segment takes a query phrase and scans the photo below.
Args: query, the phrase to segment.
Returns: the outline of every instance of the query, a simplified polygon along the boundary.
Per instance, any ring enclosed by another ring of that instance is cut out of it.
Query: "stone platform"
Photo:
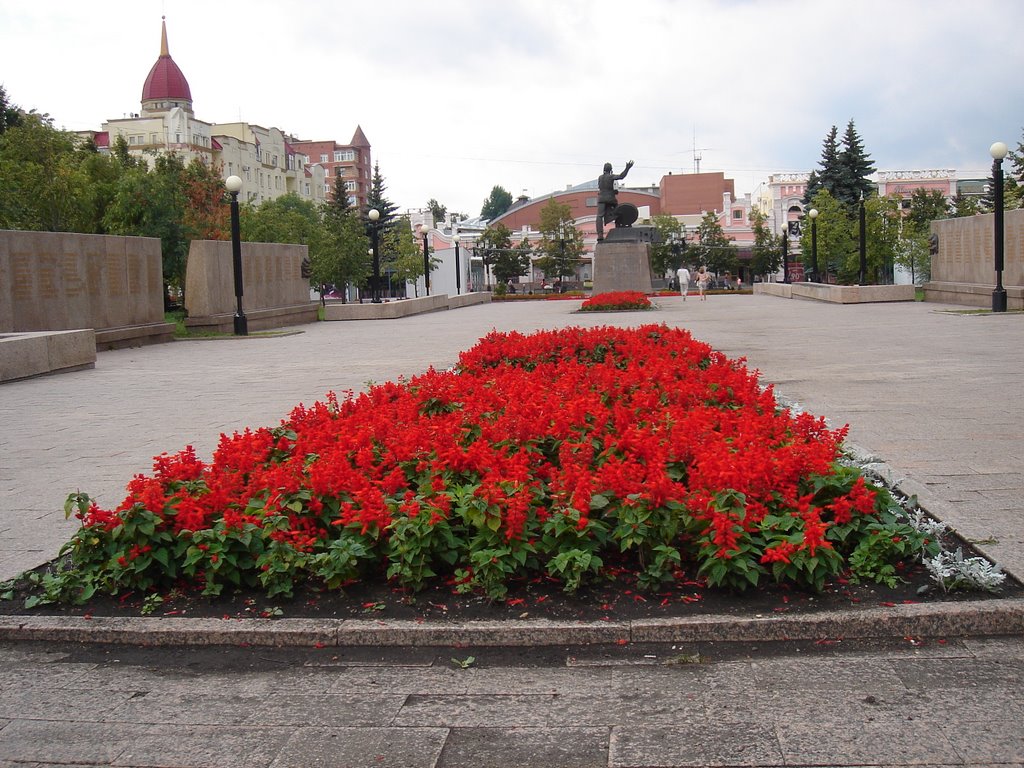
[[[807,282],[796,283],[754,283],[752,293],[769,295],[791,299],[800,298],[832,303],[849,304],[915,301],[916,291],[914,285],[838,285]]]
[[[491,293],[475,292],[453,296],[444,294],[376,303],[329,303],[325,306],[324,319],[328,321],[396,319],[430,312],[441,311],[491,302]]]
[[[653,293],[653,279],[650,266],[650,245],[645,242],[617,242],[607,240],[597,244],[594,253],[594,261],[593,294],[622,291],[638,291],[645,294]]]

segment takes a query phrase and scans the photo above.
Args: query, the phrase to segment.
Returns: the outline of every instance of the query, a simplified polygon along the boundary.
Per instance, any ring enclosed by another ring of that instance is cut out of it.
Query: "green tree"
[[[866,283],[871,284],[886,284],[891,282],[893,267],[903,255],[904,247],[903,231],[904,227],[901,198],[897,196],[880,197],[876,196],[865,198],[866,245],[865,249],[866,265]],[[857,251],[857,259],[846,264],[840,272],[841,282],[856,283],[859,278],[859,216],[856,235]]]
[[[813,194],[817,194],[818,189],[823,188],[827,190],[835,197],[843,182],[843,175],[840,163],[840,153],[837,127],[833,125],[824,140],[821,156],[819,163],[820,169],[817,179],[818,185]]]
[[[876,170],[869,156],[865,151],[862,140],[856,130],[854,122],[851,118],[842,138],[842,149],[838,155],[840,181],[833,194],[848,205],[857,205],[860,198],[870,196],[874,188],[868,177]]]
[[[827,190],[832,196],[851,207],[857,206],[862,193],[865,197],[872,192],[872,185],[867,177],[876,171],[851,118],[840,143],[837,126],[833,125],[824,140],[818,171],[812,171],[805,189],[803,204],[806,210],[812,207],[812,201],[821,189]]]
[[[348,191],[345,188],[345,182],[342,175],[335,176],[331,198],[325,203],[340,213],[346,212],[352,209],[349,199]]]
[[[415,281],[424,274],[424,266],[421,248],[414,237],[411,223],[408,216],[402,216],[387,233],[385,248],[387,259],[382,268],[387,273],[392,275],[404,285]]]
[[[69,133],[55,129],[48,117],[29,113],[22,115],[17,125],[9,125],[0,136],[0,207],[0,227],[36,231],[78,231],[82,222],[81,200],[85,191],[84,180],[79,172],[75,138]]]
[[[930,279],[930,252],[929,247],[930,225],[932,221],[947,218],[952,214],[952,207],[941,191],[917,189],[911,195],[909,208],[902,222],[902,234],[895,262],[911,273],[912,282],[919,284]]]
[[[435,224],[439,224],[444,221],[447,213],[447,208],[432,197],[427,203],[427,207],[430,212]]]
[[[850,259],[858,259],[856,225],[848,207],[837,199],[825,189],[820,189],[811,202],[811,208],[817,209],[819,214],[814,225],[817,232],[817,266],[819,278],[823,283],[830,276],[837,276],[840,266],[848,263]],[[805,268],[809,273],[812,269],[812,227],[809,221],[802,229],[801,248]]]
[[[948,218],[951,212],[950,204],[940,190],[927,190],[918,188],[914,190],[911,195],[909,206],[905,219],[908,226],[920,231],[927,232],[932,221]]]
[[[379,164],[375,163],[372,177],[370,190],[367,196],[367,202],[365,213],[372,209],[378,210],[380,214],[378,224],[383,229],[389,227],[394,220],[398,206],[390,201],[386,195],[386,185],[379,168]]]
[[[659,214],[652,217],[651,221],[657,231],[659,242],[651,246],[651,268],[654,275],[665,276],[668,272],[677,270],[683,262],[686,249],[685,236],[685,229],[678,219],[668,214]]]
[[[1022,130],[1022,139],[1018,141],[1016,149],[1009,152],[1008,156],[1011,172],[1016,178],[1017,182],[1024,182],[1024,130]]]
[[[258,207],[246,206],[242,218],[241,226],[243,239],[250,242],[278,243],[308,245],[312,251],[319,246],[324,231],[316,204],[299,196],[295,192],[284,195],[264,202]]]
[[[577,266],[584,251],[582,234],[575,228],[575,222],[569,204],[558,203],[553,197],[541,210],[539,230],[542,236],[536,250],[542,254],[535,263],[548,278],[557,280],[575,275]]]
[[[513,200],[511,193],[499,185],[495,185],[492,189],[489,196],[485,200],[480,213],[481,217],[488,220],[493,220],[499,217],[511,207]]]
[[[0,83],[0,134],[3,134],[7,129],[21,124],[22,120],[22,112],[17,106],[10,102],[4,86]]]
[[[83,190],[79,197],[80,213],[80,231],[91,234],[107,234],[104,222],[105,214],[115,197],[119,180],[124,172],[124,168],[117,159],[112,156],[99,153],[94,143],[90,140],[77,149],[80,176],[83,182]]]
[[[705,265],[709,271],[719,274],[735,271],[738,265],[738,255],[732,239],[726,236],[715,212],[709,210],[703,217],[697,232],[697,242],[690,247],[694,263]]]
[[[160,239],[163,258],[164,283],[179,289],[184,287],[185,268],[190,238],[186,225],[186,210],[188,202],[185,192],[184,174],[185,168],[180,157],[172,154],[157,155],[152,171],[143,165],[126,169],[118,181],[116,192],[104,216],[103,224],[110,234],[156,237]]]
[[[767,218],[764,213],[754,208],[750,215],[750,221],[754,234],[754,240],[750,265],[751,272],[755,275],[765,276],[776,273],[782,265],[782,255],[777,239],[770,230],[767,224]]]
[[[529,244],[524,248],[522,244],[513,249],[512,242],[512,232],[502,223],[486,228],[478,242],[482,245],[485,263],[489,265],[495,283],[501,285],[529,273],[531,262]]]
[[[364,224],[357,211],[348,205],[346,200],[340,206],[336,199],[323,204],[320,213],[323,235],[322,247],[309,253],[311,272],[310,283],[323,293],[325,286],[335,286],[342,290],[343,301],[347,299],[346,286],[351,283],[361,283],[370,273],[369,241],[367,237]]]
[[[981,206],[977,198],[958,194],[952,198],[951,217],[967,217],[976,215],[981,213]]]

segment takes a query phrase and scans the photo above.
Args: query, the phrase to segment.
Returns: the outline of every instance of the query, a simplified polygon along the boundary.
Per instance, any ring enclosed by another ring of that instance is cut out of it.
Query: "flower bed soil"
[[[611,566],[609,578],[585,585],[574,594],[566,594],[557,580],[545,576],[513,583],[505,600],[489,600],[483,593],[459,594],[450,583],[436,583],[415,594],[383,579],[365,580],[331,592],[306,584],[297,588],[292,598],[269,598],[259,589],[226,590],[218,599],[201,596],[199,588],[171,590],[151,612],[144,608],[146,595],[134,591],[116,596],[98,596],[80,606],[47,605],[25,610],[23,603],[30,591],[23,582],[15,589],[12,599],[0,600],[0,615],[131,616],[256,618],[260,617],[368,619],[378,618],[433,621],[545,619],[565,621],[620,621],[712,615],[754,616],[760,614],[836,611],[911,603],[935,603],[947,601],[984,601],[1024,596],[1024,587],[1009,577],[1000,592],[952,591],[945,594],[919,565],[900,570],[904,581],[893,588],[878,583],[855,583],[844,577],[826,584],[824,591],[816,593],[786,585],[767,584],[741,593],[708,587],[700,581],[681,578],[677,583],[653,592],[642,591],[635,583],[635,574]],[[957,541],[967,554],[977,555],[969,546]]]

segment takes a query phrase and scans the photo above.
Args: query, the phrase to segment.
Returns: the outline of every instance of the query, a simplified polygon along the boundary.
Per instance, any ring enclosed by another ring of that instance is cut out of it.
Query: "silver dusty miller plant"
[[[897,489],[900,482],[893,477],[890,469],[876,458],[868,456],[847,446],[842,458],[843,462],[860,469],[865,476],[888,489],[899,506],[899,512],[904,522],[938,542],[944,549],[933,557],[922,556],[922,563],[934,581],[946,592],[957,589],[979,590],[998,592],[1007,578],[999,567],[982,557],[964,557],[962,547],[952,551],[946,548],[946,535],[949,529],[947,524],[930,517],[918,504],[916,496],[907,496]]]
[[[935,581],[947,592],[954,589],[964,588],[969,589],[981,589],[992,592],[997,592],[1005,581],[1005,576],[998,566],[980,557],[964,558],[962,550],[958,547],[955,552],[944,551],[932,558],[923,558],[923,564]]]

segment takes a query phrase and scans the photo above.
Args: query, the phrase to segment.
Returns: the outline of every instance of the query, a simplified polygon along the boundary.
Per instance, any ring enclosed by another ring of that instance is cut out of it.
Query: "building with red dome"
[[[123,139],[130,153],[152,164],[159,154],[173,152],[187,163],[195,159],[220,167],[225,178],[235,175],[242,179],[241,200],[256,204],[290,193],[315,202],[327,200],[333,191],[334,174],[344,177],[344,185],[357,205],[363,204],[370,185],[370,144],[358,126],[351,146],[333,143],[328,162],[323,160],[323,152],[312,158],[304,149],[312,142],[302,142],[278,128],[245,123],[213,124],[196,118],[189,82],[170,54],[166,22],[163,18],[161,25],[160,53],[143,82],[139,112],[108,120],[99,131],[82,132],[102,151],[109,152],[119,138]],[[342,153],[343,160],[332,162],[338,152]]]

